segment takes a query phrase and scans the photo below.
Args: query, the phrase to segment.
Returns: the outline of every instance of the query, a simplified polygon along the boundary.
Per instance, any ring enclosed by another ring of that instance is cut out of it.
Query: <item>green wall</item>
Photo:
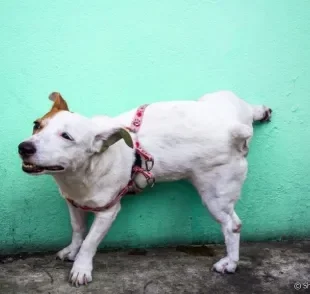
[[[244,224],[242,238],[249,241],[291,238],[308,238],[310,234],[310,146],[309,116],[310,104],[310,1],[306,0],[212,0],[175,0],[77,1],[71,0],[37,1],[0,0],[0,87],[1,91],[0,126],[1,143],[0,152],[0,225],[0,252],[47,250],[56,250],[69,242],[71,232],[66,204],[58,195],[57,188],[51,177],[31,177],[22,173],[17,152],[17,144],[31,133],[33,120],[47,111],[51,104],[47,99],[49,93],[56,90],[63,94],[72,110],[88,116],[99,114],[114,115],[143,103],[171,99],[196,99],[204,93],[224,89],[231,89],[252,103],[265,103],[274,109],[273,123],[257,126],[249,155],[250,170],[237,211]],[[172,184],[158,184],[153,190],[138,196],[130,196],[123,200],[123,209],[102,245],[110,247],[163,245],[179,243],[222,242],[220,227],[211,218],[192,187],[183,182]]]

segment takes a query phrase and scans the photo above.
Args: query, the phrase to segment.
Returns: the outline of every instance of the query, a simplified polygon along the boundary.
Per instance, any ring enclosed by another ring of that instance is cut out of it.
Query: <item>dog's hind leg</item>
[[[269,108],[263,105],[251,105],[253,113],[253,121],[267,122],[270,121],[272,112],[272,109]]]
[[[207,197],[205,201],[209,211],[213,216],[221,225],[224,238],[226,246],[227,256],[221,259],[213,265],[213,269],[218,272],[225,273],[234,273],[237,267],[239,259],[239,248],[240,236],[241,222],[237,216],[234,210],[234,203],[226,200],[227,199],[219,199],[215,196],[211,196],[211,198]],[[230,198],[230,195],[226,195],[222,197]]]
[[[239,259],[239,249],[241,225],[241,221],[234,210],[234,206],[240,194],[247,170],[247,164],[244,158],[244,162],[236,162],[236,164],[228,164],[225,166],[219,167],[215,173],[204,175],[206,177],[203,177],[203,173],[196,173],[197,176],[193,178],[193,183],[201,196],[203,202],[207,207],[212,216],[221,224],[221,226],[226,246],[227,256],[221,259],[213,265],[213,269],[218,272],[225,273],[225,272],[234,273],[237,267]]]

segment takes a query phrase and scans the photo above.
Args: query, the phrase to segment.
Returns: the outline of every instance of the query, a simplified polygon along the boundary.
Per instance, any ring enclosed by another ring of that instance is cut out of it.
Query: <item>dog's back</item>
[[[219,165],[224,164],[230,160],[231,156],[244,156],[247,152],[248,143],[252,136],[252,125],[254,118],[253,107],[230,92],[216,92],[204,96],[198,101],[182,101],[160,102],[153,103],[148,106],[145,112],[142,125],[138,135],[139,140],[145,149],[154,156],[156,163],[154,170],[155,175],[158,168],[158,174],[163,175],[164,180],[175,180],[184,178],[190,173],[193,166],[202,164],[208,168]],[[128,125],[134,114],[135,110],[119,116],[125,125]]]

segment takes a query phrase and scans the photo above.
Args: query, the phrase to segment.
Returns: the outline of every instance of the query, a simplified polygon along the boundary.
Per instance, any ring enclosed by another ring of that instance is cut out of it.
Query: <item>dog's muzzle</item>
[[[36,149],[35,145],[31,142],[29,142],[25,141],[25,142],[20,143],[18,147],[18,151],[22,158],[27,158],[35,154],[36,153]]]

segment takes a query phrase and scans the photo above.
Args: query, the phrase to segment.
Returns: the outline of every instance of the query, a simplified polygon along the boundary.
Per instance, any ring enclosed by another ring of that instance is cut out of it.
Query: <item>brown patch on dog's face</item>
[[[43,117],[36,120],[35,119],[33,130],[33,134],[35,134],[41,131],[47,124],[50,118],[60,111],[69,111],[68,105],[61,95],[61,94],[57,92],[54,92],[49,95],[49,99],[53,101],[54,103],[50,111],[43,116]]]

